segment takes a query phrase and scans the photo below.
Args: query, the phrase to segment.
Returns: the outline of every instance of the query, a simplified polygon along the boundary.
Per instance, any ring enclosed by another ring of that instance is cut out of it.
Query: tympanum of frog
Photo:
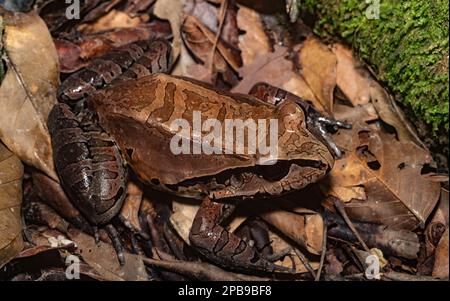
[[[323,125],[346,126],[317,114],[311,106],[285,91],[263,84],[257,85],[250,93],[259,97],[223,92],[191,79],[167,75],[159,72],[169,72],[169,47],[160,41],[152,46],[150,42],[143,51],[123,51],[122,56],[132,57],[106,76],[102,76],[100,67],[94,68],[99,78],[95,80],[89,77],[94,73],[92,68],[82,76],[76,74],[68,79],[77,85],[63,84],[60,98],[74,104],[86,94],[92,93],[72,110],[67,104],[57,104],[50,114],[48,123],[52,139],[56,167],[62,183],[68,195],[90,223],[97,225],[107,224],[119,211],[125,195],[126,174],[125,163],[130,166],[142,182],[158,189],[186,197],[201,199],[202,204],[196,215],[190,233],[190,242],[208,259],[222,266],[246,270],[280,271],[286,269],[275,265],[259,255],[253,247],[221,226],[221,222],[232,213],[234,207],[228,200],[244,200],[248,198],[274,196],[300,189],[322,178],[332,168],[334,161],[331,150],[339,154],[336,147],[325,133]],[[223,152],[219,154],[174,154],[170,149],[170,141],[177,131],[172,125],[172,121],[182,118],[191,123],[194,111],[200,112],[203,121],[212,117],[222,122],[226,119],[274,119],[278,121],[278,143],[276,163],[272,165],[263,165],[261,154],[240,154]],[[108,56],[117,62],[121,55]],[[145,56],[146,50],[154,54]],[[88,109],[79,109],[87,104]],[[160,63],[155,64],[149,57]],[[108,87],[98,90],[111,82]]]

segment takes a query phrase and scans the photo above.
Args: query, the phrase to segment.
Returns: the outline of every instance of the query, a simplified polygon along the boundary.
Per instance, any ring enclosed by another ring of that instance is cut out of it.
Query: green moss
[[[449,20],[448,1],[440,0],[423,1],[419,0],[402,1],[394,0],[380,0],[379,19],[370,19],[366,17],[366,11],[375,1],[368,2],[361,0],[304,0],[302,8],[320,17],[315,30],[318,35],[327,35],[340,36],[356,50],[359,56],[373,68],[379,80],[387,84],[398,100],[410,108],[414,117],[424,122],[430,126],[434,134],[448,132],[449,93],[448,60],[448,32]]]

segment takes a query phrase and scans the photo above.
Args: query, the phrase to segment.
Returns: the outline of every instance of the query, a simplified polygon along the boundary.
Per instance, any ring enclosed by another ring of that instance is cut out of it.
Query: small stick
[[[370,253],[370,250],[363,240],[351,221],[345,211],[345,209],[340,199],[336,198],[334,198],[334,205],[338,211],[342,216],[347,225],[350,229],[357,239],[358,241],[366,252]]]
[[[294,248],[294,250],[296,254],[299,258],[303,264],[312,276],[314,278],[316,277],[316,273],[315,273],[313,268],[312,267],[309,262],[304,255],[298,248]]]
[[[211,53],[211,57],[210,61],[211,67],[211,71],[213,71],[214,59],[215,52],[219,41],[220,36],[226,16],[226,12],[228,4],[228,0],[223,0],[222,5],[221,3],[219,14],[219,18],[220,20],[215,39],[213,45]]]
[[[323,270],[324,261],[326,253],[327,235],[327,225],[325,222],[323,232],[323,240],[322,251],[320,261],[319,268],[316,275],[315,280],[315,281],[319,281],[320,279],[322,268]]]
[[[269,281],[270,279],[261,277],[251,276],[229,272],[222,269],[213,265],[203,262],[195,262],[175,260],[167,261],[163,261],[147,258],[142,258],[143,262],[146,264],[159,267],[174,272],[187,276],[193,277],[197,279],[207,279],[215,281]]]
[[[400,281],[441,281],[445,279],[438,279],[430,276],[418,275],[414,275],[403,273],[392,271],[389,272],[381,274],[383,280]],[[448,277],[447,280],[448,282]]]

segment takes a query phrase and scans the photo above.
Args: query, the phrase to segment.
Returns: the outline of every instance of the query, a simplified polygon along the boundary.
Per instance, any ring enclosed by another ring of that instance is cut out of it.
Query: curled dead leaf
[[[117,10],[113,9],[105,15],[100,18],[93,24],[88,24],[84,23],[79,26],[78,29],[81,33],[87,34],[121,28],[133,28],[137,27],[149,19],[149,15],[132,16],[122,11]]]
[[[335,162],[334,168],[329,175],[327,180],[331,187],[363,187],[367,197],[367,201],[362,201],[355,199],[346,204],[346,211],[350,218],[363,221],[387,225],[393,229],[414,230],[418,225],[423,226],[439,199],[440,185],[427,179],[421,175],[422,167],[431,163],[432,158],[428,152],[411,142],[399,142],[393,135],[385,133],[364,123],[355,121],[351,131],[341,131],[339,135],[334,136],[335,141],[341,149],[345,150],[345,156]]]
[[[175,62],[180,54],[182,44],[180,32],[179,28],[180,29],[183,16],[183,7],[185,0],[161,0],[154,3],[153,13],[158,17],[164,20],[168,20],[170,23],[173,35],[172,50],[173,55],[173,59]]]
[[[238,11],[237,16],[237,22],[239,29],[245,32],[244,34],[239,37],[239,47],[242,51],[241,54],[244,66],[251,64],[256,58],[258,56],[264,55],[272,51],[269,38],[265,32],[264,29],[260,14],[253,10],[245,6],[241,6]]]
[[[337,62],[336,55],[324,44],[314,37],[308,37],[301,47],[298,53],[298,62],[301,69],[301,74],[314,94],[329,114],[333,113],[333,94],[336,84],[336,70]]]
[[[19,159],[13,154],[0,142],[0,268],[13,258],[22,250],[23,244],[21,232],[22,232],[20,209],[22,198],[22,188],[23,166]]]
[[[436,249],[435,257],[435,261],[434,268],[432,273],[433,277],[445,279],[443,278],[449,278],[449,229],[447,228],[440,241]]]
[[[70,231],[69,238],[77,245],[77,253],[81,255],[82,259],[96,271],[101,276],[106,279],[115,281],[119,280],[138,281],[143,281],[148,280],[148,277],[141,256],[125,252],[125,265],[121,266],[118,261],[114,248],[110,244],[100,241],[96,243],[94,238],[80,231]]]
[[[217,72],[223,74],[224,79],[232,84],[234,84],[237,80],[236,76],[234,75],[233,70],[237,70],[242,63],[239,53],[234,49],[219,39],[212,61],[213,66],[211,66],[211,59],[212,52],[216,38],[216,33],[213,32],[195,17],[191,15],[187,15],[183,21],[181,29],[182,37],[185,45],[195,57],[196,60],[201,62],[209,71],[211,67],[214,74]]]
[[[279,230],[285,235],[290,238],[301,246],[305,248],[310,252],[317,255],[321,253],[323,241],[323,233],[324,223],[322,217],[317,213],[306,209],[302,212],[291,212],[280,210],[276,210],[270,211],[261,215],[261,218]]]
[[[418,137],[415,131],[403,113],[399,110],[394,101],[387,91],[376,81],[364,67],[360,61],[355,57],[350,49],[340,44],[334,44],[332,49],[337,58],[336,75],[336,82],[341,91],[345,94],[348,99],[354,106],[361,105],[365,105],[371,102],[380,118],[385,122],[395,127],[400,141],[412,141],[419,146],[424,147],[424,145]]]
[[[0,9],[5,24],[4,43],[7,71],[4,79],[0,87],[0,138],[22,161],[43,171],[51,177],[57,179],[53,162],[51,143],[46,124],[48,113],[56,102],[56,90],[59,83],[59,74],[58,57],[51,37],[45,24],[41,18],[34,13],[25,14],[19,13],[11,14]]]

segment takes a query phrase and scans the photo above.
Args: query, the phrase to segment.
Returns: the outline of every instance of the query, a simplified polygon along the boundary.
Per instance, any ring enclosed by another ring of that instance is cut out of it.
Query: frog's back
[[[176,119],[184,119],[191,123],[194,112],[200,112],[202,120],[213,119],[223,122],[227,119],[240,119],[245,120],[249,118],[253,119],[272,118],[275,107],[249,96],[238,96],[217,90],[206,84],[195,80],[158,73],[138,79],[122,82],[103,91],[93,98],[97,107],[106,105],[108,110],[127,115],[131,115],[143,122],[156,123],[168,126]]]
[[[170,148],[172,139],[175,134],[181,135],[174,121],[184,120],[190,127],[194,126],[194,116],[201,119],[201,124],[208,119],[218,120],[224,126],[226,120],[269,119],[275,117],[275,107],[249,97],[232,95],[211,88],[204,84],[184,78],[171,76],[163,74],[156,74],[139,79],[126,81],[105,90],[93,96],[90,100],[99,115],[100,122],[115,139],[126,156],[128,161],[143,180],[148,181],[157,180],[164,183],[174,184],[186,179],[212,175],[229,168],[247,167],[252,166],[257,162],[258,156],[254,154],[228,154],[224,151],[220,154],[193,153],[194,145],[189,154],[174,154]],[[191,137],[186,137],[192,143]]]

